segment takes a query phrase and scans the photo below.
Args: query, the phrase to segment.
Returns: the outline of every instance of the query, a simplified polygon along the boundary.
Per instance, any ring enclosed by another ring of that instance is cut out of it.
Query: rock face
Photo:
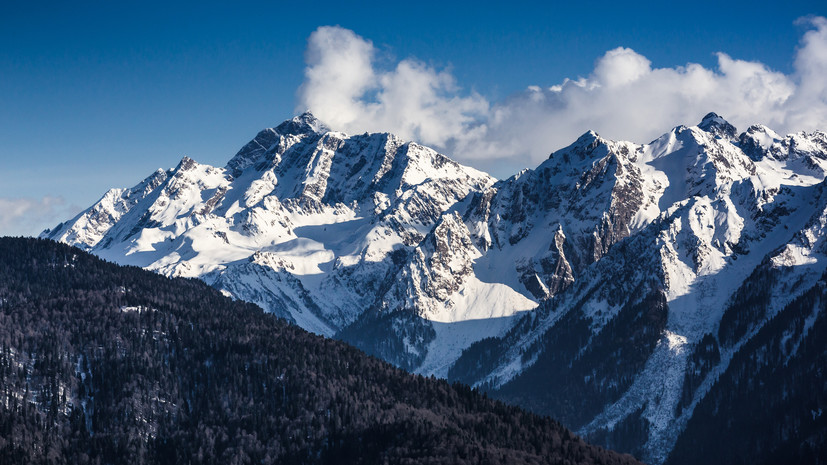
[[[493,395],[555,417],[600,443],[634,453],[650,463],[663,463],[677,444],[691,454],[669,460],[691,463],[692,445],[708,425],[693,419],[697,409],[713,419],[707,399],[716,397],[735,369],[752,382],[765,383],[766,365],[744,362],[745,351],[755,355],[758,334],[766,346],[784,330],[804,341],[809,327],[769,325],[777,315],[799,315],[789,307],[799,296],[815,294],[827,265],[825,254],[827,135],[821,132],[781,136],[761,125],[742,133],[713,112],[694,127],[678,126],[649,144],[609,141],[590,131],[537,167],[500,181],[458,164],[432,150],[387,134],[346,135],[331,131],[308,113],[261,132],[221,169],[184,159],[173,171],[158,171],[134,188],[109,191],[95,206],[42,235],[72,244],[119,263],[139,265],[168,275],[197,277],[232,296],[255,303],[314,332],[337,337],[407,369],[473,384]],[[801,346],[808,361],[825,345],[790,344],[784,355],[795,361]],[[822,321],[819,305],[811,316],[789,321]],[[780,447],[794,439],[788,435],[776,440]],[[813,364],[799,363],[804,377]]]

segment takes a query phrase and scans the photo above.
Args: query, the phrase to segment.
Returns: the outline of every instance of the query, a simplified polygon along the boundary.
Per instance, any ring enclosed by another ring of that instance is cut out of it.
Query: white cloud
[[[501,164],[534,166],[552,151],[568,144],[590,128],[609,138],[648,142],[676,124],[696,124],[709,110],[719,113],[742,130],[752,124],[763,123],[781,132],[827,130],[827,18],[809,17],[798,21],[807,28],[795,53],[793,73],[785,75],[761,63],[735,59],[722,52],[717,54],[717,68],[709,69],[694,63],[672,68],[653,68],[650,60],[631,49],[621,47],[604,53],[588,76],[549,86],[530,85],[525,91],[493,103],[475,93],[463,92],[449,71],[437,70],[414,59],[404,59],[388,70],[376,64],[374,44],[341,27],[321,27],[313,33],[308,41],[306,79],[299,92],[299,110],[309,109],[335,129],[351,133],[386,131],[439,148],[461,161],[485,168]]]
[[[28,198],[0,198],[0,236],[36,236],[44,229],[55,225],[60,221],[76,214],[79,208],[75,206],[67,205],[62,197],[46,196],[40,199]]]
[[[595,80],[609,88],[620,87],[624,85],[638,80],[651,73],[651,61],[628,48],[619,47],[606,53],[602,59],[597,62],[593,73]]]
[[[328,123],[336,127],[345,127],[357,120],[365,113],[365,105],[360,99],[370,89],[376,87],[377,79],[373,67],[374,49],[373,45],[349,30],[337,27],[320,27],[311,36],[305,56],[308,66],[305,71],[305,81],[299,92],[303,103],[310,108],[318,108]]]
[[[375,49],[372,43],[345,29],[338,27],[319,27],[309,38],[306,59],[305,80],[299,91],[300,111],[308,109],[334,129],[352,133],[382,131],[393,132],[403,137],[443,147],[458,138],[489,111],[488,102],[481,96],[473,94],[462,97],[453,77],[448,71],[438,71],[414,59],[401,60],[392,70],[379,70],[374,65]]]

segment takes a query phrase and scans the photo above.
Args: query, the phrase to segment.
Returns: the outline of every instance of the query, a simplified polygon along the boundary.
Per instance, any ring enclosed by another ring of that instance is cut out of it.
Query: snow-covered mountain
[[[698,126],[675,128],[649,144],[609,141],[590,131],[537,167],[501,181],[456,163],[430,149],[386,134],[345,135],[330,130],[308,113],[261,132],[221,169],[184,159],[171,171],[158,171],[131,189],[112,189],[94,206],[44,234],[120,263],[139,265],[167,275],[198,277],[234,297],[255,302],[311,331],[341,338],[409,370],[467,382],[536,411],[553,415],[595,440],[659,464],[697,428],[690,422],[705,397],[712,397],[746,347],[801,296],[814,292],[827,268],[825,170],[827,166],[827,135],[821,132],[781,136],[760,125],[741,133],[717,114],[708,114]],[[794,331],[800,341],[823,313],[817,305],[808,327]],[[787,355],[793,358],[801,345],[791,345]],[[761,294],[760,306],[749,299]]]
[[[593,148],[589,170],[567,179],[580,188],[595,168],[613,163],[617,168],[603,173],[612,190],[604,192],[602,205],[554,216],[560,220],[544,223],[545,237],[553,246],[534,250],[555,257],[569,256],[586,257],[555,268],[564,270],[565,280],[552,277],[545,283],[566,282],[568,287],[519,320],[504,337],[482,341],[469,348],[450,370],[449,377],[487,388],[501,398],[556,417],[605,445],[633,452],[650,463],[663,463],[692,416],[696,406],[714,387],[733,359],[756,333],[799,296],[813,289],[827,267],[824,244],[827,201],[823,171],[827,158],[827,136],[821,132],[780,137],[766,127],[754,126],[741,135],[721,117],[710,113],[697,127],[678,127],[649,144],[638,146],[605,141],[586,134]],[[743,303],[759,290],[767,295],[760,311]],[[513,229],[527,222],[519,215],[516,225],[499,220],[489,230]],[[585,213],[604,218],[594,229],[582,227]],[[567,149],[554,153],[544,165],[572,158]],[[520,181],[519,176],[495,185],[492,189],[506,189]]]
[[[441,241],[453,214],[442,215],[474,193],[486,190],[496,181],[486,174],[458,164],[430,149],[388,134],[347,135],[329,130],[309,112],[258,134],[222,168],[203,165],[185,157],[173,170],[159,170],[132,189],[112,189],[96,205],[42,235],[71,244],[116,262],[144,267],[169,276],[199,277],[232,296],[255,303],[311,331],[329,336],[353,334],[355,325],[395,326],[396,335],[384,334],[357,344],[385,348],[385,357],[412,370],[420,366],[429,345],[453,348],[435,363],[455,360],[463,349],[475,341],[466,334],[489,336],[501,333],[514,312],[534,308],[537,303],[503,284],[476,282],[477,291],[460,298],[446,299],[454,290],[450,282],[460,260],[457,254],[438,268],[432,256],[428,258],[428,274],[420,289],[399,287],[399,280],[419,279],[405,274],[407,265],[434,253],[430,243]],[[435,335],[430,321],[449,323],[493,317],[502,317],[503,323],[461,330],[466,339],[454,340],[457,330],[445,335],[445,343]],[[413,324],[392,323],[400,319],[414,319]],[[461,257],[467,265],[474,256]]]

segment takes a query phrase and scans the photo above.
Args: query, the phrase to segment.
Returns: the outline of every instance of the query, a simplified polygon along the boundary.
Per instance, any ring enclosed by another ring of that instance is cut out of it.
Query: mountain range
[[[132,188],[110,190],[93,207],[41,234],[121,264],[136,265],[171,277],[197,277],[230,297],[248,301],[317,334],[338,338],[407,370],[470,384],[496,397],[554,417],[597,443],[631,453],[650,463],[757,463],[767,457],[825,456],[827,384],[822,368],[827,348],[817,335],[824,323],[825,257],[827,133],[780,135],[760,124],[741,132],[712,112],[696,126],[678,126],[648,144],[607,140],[590,131],[534,168],[499,181],[423,146],[386,134],[347,135],[330,129],[308,112],[260,133],[221,168],[200,164],[186,157],[173,169],[157,171]],[[727,443],[710,432],[728,430]]]

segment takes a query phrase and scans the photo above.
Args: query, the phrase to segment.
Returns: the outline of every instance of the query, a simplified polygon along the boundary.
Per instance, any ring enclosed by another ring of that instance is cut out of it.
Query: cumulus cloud
[[[0,236],[34,236],[40,233],[43,229],[53,226],[62,219],[67,218],[78,212],[78,207],[68,205],[62,197],[46,196],[40,199],[30,198],[0,198]]]
[[[793,70],[789,75],[771,69],[763,63],[740,60],[719,51],[715,70],[694,63],[672,68],[653,68],[650,60],[630,48],[615,48],[597,59],[593,70],[586,76],[547,86],[532,85],[500,102],[491,102],[476,93],[462,91],[449,71],[436,69],[410,57],[386,69],[377,64],[375,45],[352,31],[337,27],[321,27],[309,37],[306,61],[305,81],[299,92],[299,110],[309,109],[333,128],[347,132],[386,131],[442,149],[459,160],[484,168],[505,160],[525,166],[535,165],[552,151],[566,145],[590,128],[609,138],[648,142],[677,124],[695,124],[709,111],[717,112],[741,129],[759,122],[782,132],[826,130],[827,122],[827,18],[811,17],[798,20],[806,29],[795,52]]]
[[[438,71],[415,59],[404,59],[391,70],[379,70],[375,64],[376,51],[373,44],[349,30],[338,27],[320,27],[310,36],[306,53],[305,81],[299,90],[300,110],[310,109],[314,114],[333,128],[347,132],[382,131],[393,132],[403,137],[442,147],[446,147],[488,114],[490,104],[478,94],[462,95],[452,75],[446,71]]]

